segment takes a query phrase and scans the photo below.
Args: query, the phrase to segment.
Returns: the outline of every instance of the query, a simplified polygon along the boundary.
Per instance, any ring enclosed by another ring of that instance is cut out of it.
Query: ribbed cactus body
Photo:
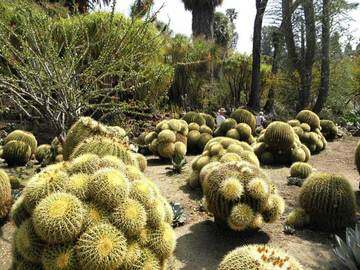
[[[5,171],[0,169],[0,219],[5,218],[8,214],[10,210],[12,202],[11,190],[11,186],[9,178]]]
[[[295,141],[295,135],[293,130],[289,124],[282,122],[277,121],[273,122],[268,126],[264,135],[265,143],[269,145],[270,148],[281,150],[286,150],[290,149],[293,145]]]
[[[3,148],[3,152],[2,157],[6,162],[9,166],[22,166],[27,164],[31,157],[31,149],[30,147],[27,143],[20,141],[13,140],[6,143]]]
[[[236,120],[237,123],[244,123],[250,126],[252,130],[252,132],[255,132],[256,124],[256,119],[254,115],[251,112],[244,109],[238,109],[231,113],[230,117]]]
[[[354,192],[348,180],[341,176],[333,175],[325,173],[312,173],[302,187],[301,192],[299,197],[300,205],[306,212],[310,216],[310,220],[312,224],[320,229],[332,231],[344,228],[350,225],[354,222],[356,205]]]
[[[311,128],[311,130],[316,130],[314,129],[320,128],[320,118],[313,112],[309,110],[302,110],[297,114],[296,119],[300,121],[301,123],[305,123],[309,125]]]
[[[14,140],[26,143],[31,149],[31,154],[35,154],[37,147],[37,141],[35,137],[32,133],[26,131],[20,130],[16,130],[7,135],[4,140],[4,144],[6,144],[9,142]]]
[[[338,133],[338,128],[334,122],[330,120],[321,120],[320,123],[321,128],[321,132],[327,140],[331,140],[335,139]]]
[[[290,173],[291,177],[296,177],[304,179],[308,177],[312,172],[313,170],[312,166],[306,163],[302,162],[296,162],[295,164],[294,162],[290,168]]]

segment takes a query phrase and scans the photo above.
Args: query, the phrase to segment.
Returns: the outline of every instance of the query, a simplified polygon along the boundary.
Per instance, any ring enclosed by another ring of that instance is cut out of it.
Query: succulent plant
[[[250,126],[252,130],[252,132],[255,132],[256,126],[256,119],[254,115],[249,111],[244,109],[238,109],[231,113],[230,117],[236,120],[237,123],[244,123]]]
[[[0,219],[5,218],[8,214],[10,210],[12,202],[11,190],[11,186],[9,178],[5,171],[0,169]]]
[[[346,229],[346,234],[345,241],[340,238],[339,236],[335,235],[336,243],[336,247],[334,248],[334,252],[342,266],[350,270],[358,270],[360,267],[360,224],[356,224],[355,229],[348,227]]]
[[[206,200],[208,210],[214,215],[215,220],[226,223],[232,229],[238,231],[258,229],[261,228],[264,222],[274,222],[280,217],[284,210],[285,206],[284,200],[277,194],[276,189],[264,172],[257,166],[245,161],[234,161],[223,163],[216,167],[212,168],[203,181],[202,187]]]
[[[282,250],[278,248],[267,245],[248,245],[236,249],[228,253],[223,259],[217,269],[220,270],[279,270],[302,270],[304,269],[298,261],[294,258]]]
[[[310,218],[310,224],[321,230],[334,231],[344,228],[350,225],[354,222],[356,205],[354,192],[351,185],[347,179],[341,176],[324,173],[312,173],[302,186],[299,198],[301,208],[303,208]]]
[[[11,141],[15,140],[16,141],[20,141],[25,143],[30,146],[31,150],[31,154],[35,154],[37,147],[37,141],[35,137],[32,133],[26,131],[20,130],[16,130],[7,135],[4,140],[4,144],[6,144]]]
[[[302,110],[297,114],[296,119],[300,121],[300,123],[305,123],[309,125],[311,129],[311,131],[313,131],[318,128],[320,128],[320,119],[317,114],[309,110]]]
[[[9,166],[21,166],[26,165],[29,161],[31,157],[31,150],[30,146],[26,143],[21,141],[13,140],[6,143],[3,148],[3,152],[2,157],[6,162]]]
[[[35,159],[40,163],[47,158],[47,157],[51,155],[51,145],[47,144],[42,144],[44,145],[40,145],[36,150],[35,157]]]
[[[193,123],[195,123],[199,125],[200,126],[206,124],[206,121],[202,114],[196,112],[190,111],[191,112],[187,112],[182,119],[186,121],[188,124]]]
[[[334,140],[336,137],[338,133],[338,128],[334,122],[330,120],[320,120],[321,132],[327,140]]]
[[[296,177],[304,179],[308,177],[312,172],[313,170],[312,166],[304,162],[294,162],[290,168],[290,176],[292,177]]]
[[[247,143],[226,137],[217,137],[208,141],[204,148],[204,150],[202,154],[193,160],[192,165],[193,172],[187,180],[188,184],[193,188],[201,186],[200,176],[203,168],[207,165],[211,163],[220,161],[221,162],[233,161],[238,160],[247,161],[259,167],[259,162],[251,147]]]
[[[175,235],[171,227],[173,216],[171,207],[160,193],[156,185],[139,171],[136,167],[124,164],[121,160],[114,157],[100,157],[93,154],[87,154],[86,159],[81,156],[71,161],[51,165],[45,168],[31,179],[20,198],[15,202],[11,215],[18,227],[14,232],[13,263],[18,269],[118,269],[164,269],[166,262],[174,251],[176,240]],[[74,167],[73,162],[79,163]]]
[[[209,127],[212,131],[215,127],[215,121],[214,117],[208,114],[204,113],[200,113],[201,116],[205,119],[206,123],[205,123],[207,127]]]
[[[283,122],[275,121],[270,124],[266,129],[264,136],[265,142],[270,148],[278,150],[287,150],[291,148],[294,144],[295,140],[295,136],[294,132],[292,128],[289,124]]]

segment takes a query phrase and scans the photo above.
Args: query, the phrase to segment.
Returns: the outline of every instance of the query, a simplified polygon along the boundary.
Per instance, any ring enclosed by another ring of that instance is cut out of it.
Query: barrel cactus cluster
[[[277,189],[260,167],[245,161],[231,161],[212,167],[206,175],[203,181],[202,186],[203,192],[205,196],[207,210],[213,214],[216,222],[227,225],[231,229],[236,231],[255,230],[262,228],[265,223],[272,223],[279,219],[285,209],[285,202],[277,193]]]
[[[166,269],[166,264],[174,250],[176,242],[174,231],[171,226],[173,215],[170,205],[160,193],[156,185],[135,167],[126,164],[116,157],[112,156],[99,157],[93,154],[86,154],[67,162],[63,162],[48,166],[32,178],[11,210],[11,216],[17,227],[14,233],[13,242],[13,269],[155,269]]]
[[[309,150],[313,153],[318,153],[326,148],[327,142],[321,131],[320,119],[314,112],[307,110],[303,110],[298,113],[295,119],[288,122],[293,128],[295,132],[298,136],[301,142],[306,145]]]
[[[255,139],[252,134],[255,134],[256,122],[255,116],[250,112],[246,110],[242,109],[238,109],[231,114],[231,117],[223,121],[220,126],[215,130],[214,135],[217,136],[223,136],[227,137],[241,141],[247,142],[249,144],[255,143]]]
[[[259,162],[251,146],[244,142],[225,137],[217,137],[210,140],[206,145],[202,154],[195,158],[192,163],[192,172],[190,176],[187,180],[188,184],[193,188],[201,186],[204,178],[209,169],[222,163],[230,161],[247,161],[255,165],[255,166],[259,166]]]
[[[193,122],[188,125],[189,131],[188,135],[187,136],[187,146],[188,152],[193,153],[201,153],[203,150],[205,146],[213,137],[213,131],[210,127],[205,124],[201,125],[201,126],[198,124]]]
[[[188,112],[181,118],[189,124],[194,123],[198,124],[200,126],[205,125],[211,129],[212,131],[215,127],[215,122],[214,118],[210,115],[205,113],[200,113],[192,111]]]
[[[144,142],[152,153],[162,158],[169,159],[173,159],[175,156],[180,157],[185,157],[187,150],[187,145],[188,125],[186,121],[182,120],[174,119],[169,120],[164,120],[157,124],[155,130],[146,134],[144,138]]]
[[[326,139],[329,140],[333,140],[337,137],[338,133],[338,128],[336,124],[333,121],[329,120],[322,119],[321,121],[320,119],[321,132]]]
[[[295,162],[307,162],[310,158],[311,154],[309,150],[305,145],[301,143],[298,137],[291,126],[287,123],[278,121],[274,121],[267,128],[263,130],[261,135],[257,138],[257,143],[253,145],[254,151],[258,157],[261,163],[266,165],[279,164],[291,164]]]
[[[5,171],[0,169],[0,219],[5,218],[8,214],[10,210],[12,204],[11,187],[10,181],[8,176]]]
[[[281,249],[268,245],[249,245],[240,247],[233,250],[226,255],[221,262],[217,270],[302,270],[304,269],[300,263],[297,260]]]
[[[308,225],[317,229],[327,231],[336,231],[352,225],[355,220],[356,206],[355,194],[351,185],[347,179],[342,176],[325,173],[312,173],[307,179],[302,186],[299,198],[300,207],[289,214],[286,224],[295,227],[302,227]]]
[[[126,134],[125,130],[120,127],[114,126],[107,126],[89,117],[82,117],[76,122],[75,122],[69,130],[67,134],[65,142],[63,146],[62,152],[64,160],[68,160],[76,147],[85,139],[95,136],[99,135],[100,136],[110,136],[122,141],[126,144],[128,143],[128,138]]]
[[[32,133],[26,131],[20,130],[15,130],[5,137],[4,141],[2,157],[6,162],[10,166],[22,166],[28,163],[29,161],[36,152],[37,146],[37,141],[35,137]]]

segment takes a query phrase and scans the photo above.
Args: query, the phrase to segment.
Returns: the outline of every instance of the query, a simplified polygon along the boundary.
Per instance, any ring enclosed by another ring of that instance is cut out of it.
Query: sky
[[[226,9],[235,8],[238,13],[238,18],[236,22],[236,28],[239,35],[237,50],[243,53],[251,53],[252,49],[252,39],[253,25],[256,12],[255,4],[255,0],[224,0],[222,5],[216,10],[225,12]],[[158,19],[166,23],[170,22],[170,28],[176,33],[180,33],[189,36],[191,35],[191,25],[192,17],[191,12],[185,10],[181,0],[155,0],[154,10],[157,10],[162,7],[158,16]],[[360,7],[355,11],[354,11],[349,15],[354,19],[349,27],[349,32],[356,38],[355,45],[360,40]],[[116,11],[128,15],[130,11],[129,7],[134,0],[117,0]],[[265,18],[265,24],[272,23],[270,18]],[[354,0],[352,1],[360,4],[360,0]],[[269,4],[273,1],[270,0]]]

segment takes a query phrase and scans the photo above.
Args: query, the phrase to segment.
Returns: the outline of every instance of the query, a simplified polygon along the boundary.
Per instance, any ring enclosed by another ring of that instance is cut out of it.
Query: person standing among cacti
[[[263,128],[266,121],[266,119],[263,112],[261,110],[258,115],[256,117],[256,127],[261,127]]]
[[[217,113],[216,117],[216,121],[217,127],[220,127],[221,123],[225,121],[226,119],[225,115],[226,111],[224,108],[220,108]]]

